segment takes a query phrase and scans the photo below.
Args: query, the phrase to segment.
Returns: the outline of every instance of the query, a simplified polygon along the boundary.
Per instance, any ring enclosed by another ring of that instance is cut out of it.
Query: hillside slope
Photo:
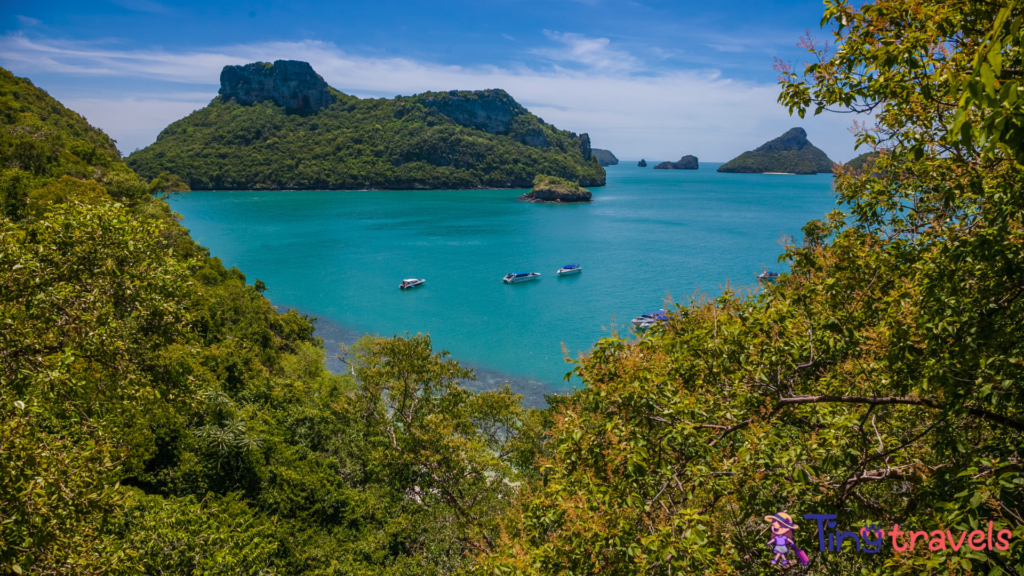
[[[473,374],[443,353],[433,354],[428,335],[389,339],[369,337],[344,352],[353,371],[340,377],[325,371],[323,341],[313,335],[313,321],[292,311],[281,315],[262,294],[268,287],[223,264],[192,240],[164,199],[151,193],[175,187],[172,176],[143,181],[121,161],[110,139],[28,81],[1,71],[0,182],[6,209],[0,218],[0,484],[0,574],[285,574],[450,575],[469,565],[476,541],[496,538],[495,519],[530,475],[536,419],[508,389],[476,393],[458,386]],[[312,109],[319,101],[303,90],[292,90],[286,103]]]
[[[537,174],[558,176],[590,186],[604,186],[605,172],[591,152],[589,137],[557,129],[526,110],[503,90],[434,92],[391,99],[360,99],[329,88],[307,63],[278,61],[272,65],[263,63],[225,67],[221,77],[221,94],[206,107],[168,126],[153,145],[129,155],[128,164],[141,175],[152,176],[168,170],[179,175],[194,189],[459,189],[483,187],[528,188]]]

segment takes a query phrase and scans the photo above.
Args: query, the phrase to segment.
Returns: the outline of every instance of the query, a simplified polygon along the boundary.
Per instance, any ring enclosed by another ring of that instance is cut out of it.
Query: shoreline
[[[464,388],[478,392],[495,389],[507,383],[512,389],[514,393],[523,395],[522,405],[527,408],[545,408],[547,404],[544,394],[565,394],[571,390],[556,390],[554,384],[530,377],[513,375],[482,367],[472,362],[464,361],[454,355],[450,356],[463,366],[473,370],[477,380],[460,382]],[[347,366],[337,357],[340,352],[339,344],[343,344],[347,347],[353,345],[358,339],[367,334],[341,325],[328,319],[314,315],[295,307],[270,302],[272,306],[281,314],[293,309],[302,314],[317,318],[313,335],[324,339],[325,367],[334,374],[348,374]],[[567,364],[566,372],[570,371]]]

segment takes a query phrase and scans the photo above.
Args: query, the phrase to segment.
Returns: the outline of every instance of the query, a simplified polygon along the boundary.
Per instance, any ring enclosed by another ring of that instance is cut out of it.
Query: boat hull
[[[414,288],[422,285],[426,280],[414,280],[410,282],[405,280],[402,284],[398,287],[403,290]]]
[[[526,282],[535,280],[539,278],[541,274],[536,274],[536,275],[506,278],[503,279],[504,282],[509,284]]]
[[[558,270],[557,275],[562,276],[577,274],[582,272],[582,268],[576,268],[572,269],[562,269]]]

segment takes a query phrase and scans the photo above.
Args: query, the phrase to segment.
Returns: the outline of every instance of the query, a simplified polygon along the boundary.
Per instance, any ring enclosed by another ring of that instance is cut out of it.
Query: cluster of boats
[[[665,309],[657,309],[642,314],[631,320],[631,325],[637,330],[645,330],[659,324],[668,323],[668,315]],[[538,272],[513,272],[503,277],[503,282],[508,284],[524,282],[534,280],[542,275]],[[582,267],[577,264],[567,264],[559,269],[555,274],[560,276],[581,273]],[[423,285],[426,279],[404,279],[399,287],[403,290]],[[758,280],[764,282],[774,282],[778,277],[778,273],[766,270],[756,276]]]
[[[534,280],[540,277],[542,273],[536,272],[514,272],[503,277],[503,282],[510,284]],[[580,273],[583,268],[577,264],[567,264],[556,271],[556,275],[562,276]]]
[[[536,272],[514,272],[503,277],[503,281],[508,284],[534,280],[540,277],[542,273]],[[577,264],[567,264],[557,270],[556,275],[561,276],[576,274],[582,272],[582,267]],[[425,283],[425,279],[418,279],[412,278],[410,279],[404,279],[401,283],[399,288],[404,290],[420,286]]]

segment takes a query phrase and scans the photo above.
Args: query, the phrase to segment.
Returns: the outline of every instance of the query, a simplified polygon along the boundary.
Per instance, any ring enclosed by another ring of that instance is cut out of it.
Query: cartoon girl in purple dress
[[[764,517],[764,520],[771,523],[771,538],[768,542],[775,556],[771,561],[772,565],[780,564],[786,567],[789,563],[787,556],[791,550],[795,552],[800,563],[805,565],[809,562],[805,552],[796,548],[794,538],[794,530],[799,528],[793,521],[790,515],[783,512]]]

